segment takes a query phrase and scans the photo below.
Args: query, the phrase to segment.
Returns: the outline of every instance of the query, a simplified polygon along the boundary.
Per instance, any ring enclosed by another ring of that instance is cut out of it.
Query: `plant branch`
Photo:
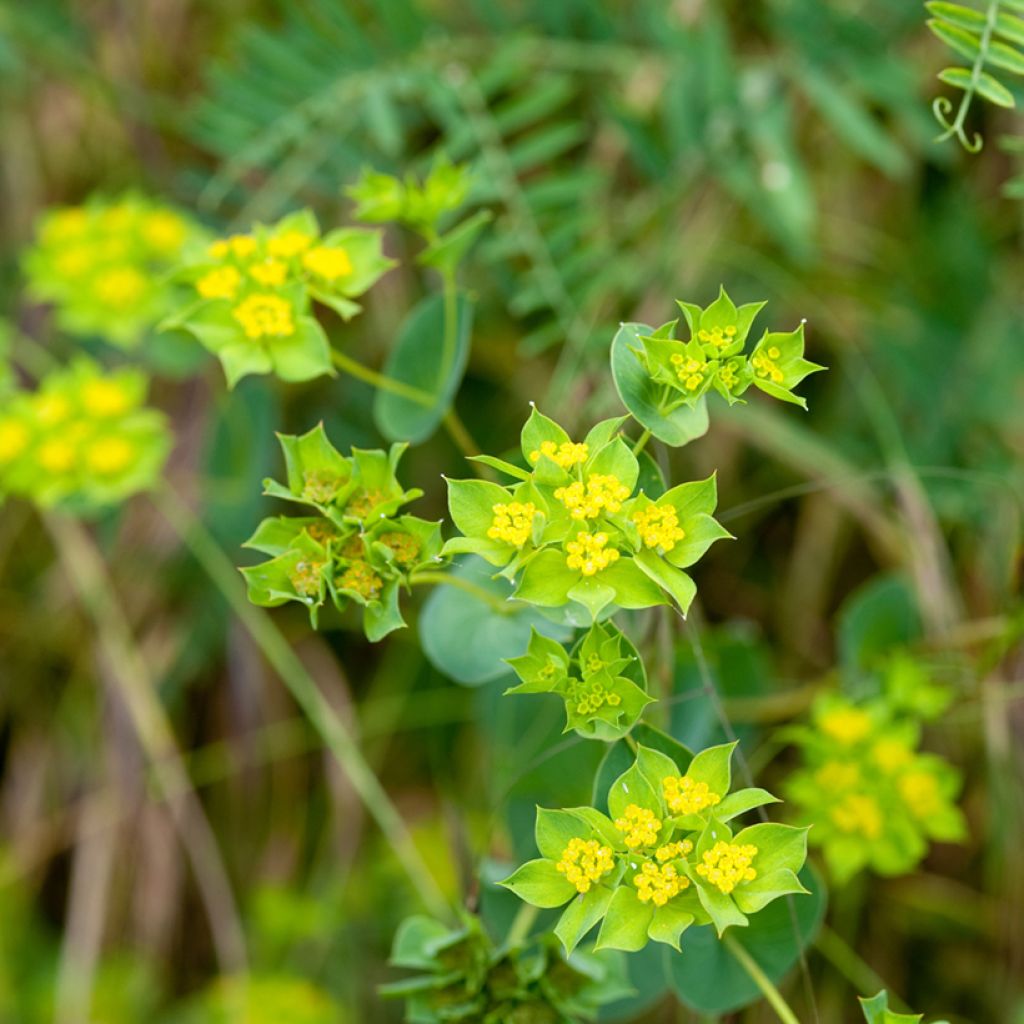
[[[727,933],[721,941],[755,984],[783,1024],[800,1024],[799,1019],[772,982],[745,948]]]

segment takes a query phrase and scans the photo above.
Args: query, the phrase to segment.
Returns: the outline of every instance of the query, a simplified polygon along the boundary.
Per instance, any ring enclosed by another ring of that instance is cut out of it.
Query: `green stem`
[[[815,946],[822,955],[850,984],[859,993],[876,992],[884,987],[890,993],[889,998],[893,1010],[902,1013],[910,1012],[908,1007],[893,992],[877,972],[835,931],[826,925],[821,930],[815,942]]]
[[[157,786],[171,812],[171,817],[187,853],[208,914],[212,938],[224,970],[234,974],[245,972],[246,955],[244,935],[229,881],[212,829],[193,788],[166,713],[157,696],[157,688],[148,664],[135,643],[128,620],[111,583],[101,555],[91,537],[76,520],[51,512],[44,514],[44,521],[68,576],[93,624],[108,670],[140,744],[152,768]]]
[[[524,903],[519,909],[513,921],[506,936],[505,945],[510,948],[522,946],[526,941],[539,912],[537,907]]]
[[[331,348],[331,360],[337,368],[355,378],[363,381],[380,390],[386,391],[428,408],[436,404],[436,396],[373,370],[336,349]]]
[[[634,445],[632,450],[634,455],[638,455],[645,447],[651,436],[651,430],[646,428]]]
[[[384,834],[423,902],[434,915],[448,917],[451,906],[419,853],[403,820],[346,727],[321,692],[312,677],[269,617],[247,600],[238,573],[209,531],[172,490],[165,489],[154,496],[155,503],[245,627],[340,765],[370,815]]]
[[[410,585],[443,585],[452,586],[472,595],[479,600],[501,615],[511,615],[516,614],[517,609],[510,600],[502,598],[468,579],[447,572],[424,570],[413,574],[409,579]]]
[[[727,933],[722,939],[723,944],[752,980],[780,1019],[785,1024],[800,1024],[799,1020],[776,987],[745,948]]]

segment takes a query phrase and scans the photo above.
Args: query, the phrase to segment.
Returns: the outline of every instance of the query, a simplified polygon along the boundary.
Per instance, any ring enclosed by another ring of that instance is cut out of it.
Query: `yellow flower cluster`
[[[868,839],[876,839],[881,835],[883,826],[883,817],[877,801],[873,797],[863,794],[852,793],[844,796],[831,810],[831,819],[838,829],[847,833],[860,835]]]
[[[366,562],[356,561],[346,568],[339,578],[339,587],[354,592],[367,601],[373,601],[379,597],[383,583],[381,579]]]
[[[584,532],[577,535],[576,539],[566,544],[567,557],[566,564],[569,569],[577,570],[587,577],[593,576],[619,559],[621,553],[616,549],[607,547],[609,540],[607,533],[601,532],[593,534]]]
[[[784,376],[776,361],[781,357],[781,351],[776,347],[772,346],[752,356],[751,363],[757,376],[765,379],[769,379],[775,383],[780,384],[784,382]]]
[[[234,299],[242,285],[242,277],[239,271],[233,266],[224,266],[211,271],[199,279],[195,284],[200,297],[208,299]]]
[[[724,328],[715,326],[709,330],[705,329],[701,329],[698,333],[698,338],[702,343],[710,344],[719,349],[725,348],[733,342],[737,333],[737,328],[733,325],[729,325]]]
[[[662,823],[650,810],[631,803],[624,808],[622,817],[615,820],[614,825],[623,835],[626,846],[633,849],[654,845],[657,841],[658,834],[662,828]]]
[[[570,685],[569,698],[574,704],[577,714],[583,715],[596,713],[605,703],[612,708],[621,705],[621,695],[605,689],[598,681],[583,681],[571,680]],[[554,666],[548,666],[553,674]]]
[[[697,782],[687,777],[668,776],[662,779],[662,789],[667,805],[673,813],[682,815],[699,813],[708,807],[718,804],[721,799],[720,795],[710,790],[706,782]]]
[[[398,532],[389,532],[381,535],[378,540],[392,551],[396,562],[402,566],[413,565],[420,556],[421,546],[417,539],[409,534]]]
[[[687,839],[660,846],[655,852],[655,856],[658,861],[662,863],[687,856],[693,849],[694,844],[691,840]]]
[[[583,462],[588,458],[589,448],[587,444],[583,443],[564,442],[559,445],[553,441],[548,440],[541,442],[540,449],[529,452],[529,461],[535,465],[544,455],[566,471],[575,465]]]
[[[344,481],[337,473],[320,470],[306,470],[303,475],[303,497],[320,504],[325,504],[331,501],[343,485]]]
[[[751,864],[758,851],[756,846],[748,844],[740,845],[719,841],[712,848],[704,852],[701,863],[696,866],[696,872],[725,894],[731,893],[739,883],[755,879],[757,874]]]
[[[718,379],[726,389],[732,389],[738,382],[737,370],[735,365],[730,362],[719,367],[718,374]]]
[[[385,494],[378,490],[363,490],[352,495],[346,504],[344,514],[366,520],[385,499]]]
[[[574,520],[594,519],[604,513],[614,514],[620,510],[623,502],[630,496],[630,490],[613,474],[594,474],[588,477],[585,485],[581,482],[577,481],[567,486],[556,489],[555,496],[566,508]]]
[[[232,310],[233,317],[242,327],[248,339],[257,340],[267,337],[291,337],[295,332],[294,309],[291,302],[279,296],[271,294],[255,294],[247,297]]]
[[[658,548],[664,552],[669,552],[686,536],[685,532],[679,525],[676,509],[671,505],[652,505],[637,512],[631,517],[639,532],[642,543],[649,548]]]
[[[324,563],[320,562],[303,560],[298,562],[289,574],[289,578],[297,594],[303,597],[314,597],[319,595],[321,575]]]
[[[660,867],[648,861],[644,863],[639,874],[634,876],[633,882],[637,889],[637,897],[641,903],[651,902],[657,907],[663,907],[673,897],[690,885],[690,880],[685,876],[678,873],[674,865],[668,864]]]
[[[670,361],[676,368],[676,374],[679,379],[689,391],[696,391],[703,385],[708,368],[707,362],[677,353],[670,356]]]
[[[614,868],[614,862],[612,850],[594,840],[586,840],[575,838],[570,840],[555,868],[565,876],[570,883],[574,885],[579,893],[587,893],[594,883],[598,882]]]
[[[267,242],[267,252],[272,256],[288,259],[298,255],[309,249],[315,240],[311,234],[300,230],[290,229],[272,237]]]
[[[304,254],[302,258],[302,265],[312,274],[327,281],[334,281],[352,273],[352,262],[347,252],[341,247],[316,246]]]
[[[872,717],[864,710],[852,707],[838,707],[823,714],[818,720],[819,727],[833,740],[843,745],[852,745],[864,739],[872,729]]]
[[[520,549],[530,538],[537,509],[533,503],[510,502],[493,505],[493,521],[486,534],[490,539],[509,544]]]
[[[914,770],[902,775],[898,781],[899,794],[913,817],[923,820],[942,811],[943,799],[938,782],[934,775],[928,772]]]

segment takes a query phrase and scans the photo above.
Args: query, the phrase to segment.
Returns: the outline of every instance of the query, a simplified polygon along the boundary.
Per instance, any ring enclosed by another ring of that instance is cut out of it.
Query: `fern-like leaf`
[[[932,16],[927,23],[931,32],[957,54],[970,62],[970,67],[947,67],[938,74],[939,80],[963,93],[953,116],[954,104],[947,96],[938,96],[933,103],[934,113],[943,129],[939,141],[955,136],[969,152],[978,152],[982,145],[982,136],[976,132],[969,137],[965,127],[967,116],[976,95],[998,107],[1011,108],[1016,106],[1015,96],[989,68],[1024,76],[1024,52],[1017,47],[1024,45],[1024,20],[1006,9],[1024,10],[1024,0],[990,0],[984,11],[966,5],[945,0],[930,0],[925,6]]]

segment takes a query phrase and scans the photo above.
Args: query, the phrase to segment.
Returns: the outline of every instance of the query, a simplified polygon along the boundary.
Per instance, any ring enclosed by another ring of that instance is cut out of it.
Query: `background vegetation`
[[[830,681],[855,689],[881,652],[905,647],[956,695],[926,741],[964,771],[969,841],[935,848],[917,873],[889,880],[863,875],[832,893],[827,927],[786,989],[805,1020],[857,1020],[854,997],[886,984],[912,1006],[959,1021],[1023,1021],[1024,899],[1019,521],[1024,447],[1024,334],[1021,327],[1021,203],[1014,195],[1013,112],[975,104],[970,115],[989,141],[977,157],[935,139],[931,100],[949,55],[924,27],[924,8],[878,0],[633,1],[165,0],[11,3],[0,5],[0,109],[3,121],[0,286],[14,353],[31,361],[35,341],[62,357],[76,349],[24,295],[18,257],[45,207],[134,189],[179,203],[219,230],[309,205],[328,226],[351,218],[342,190],[365,165],[396,173],[425,168],[440,151],[477,169],[472,201],[497,216],[464,270],[478,301],[472,354],[457,409],[483,450],[502,454],[514,441],[532,399],[571,429],[618,410],[606,360],[617,322],[668,320],[675,296],[708,303],[722,280],[738,302],[769,297],[772,323],[808,321],[809,357],[831,368],[807,381],[808,415],[753,399],[743,411],[718,409],[710,434],[672,456],[677,480],[718,473],[721,520],[739,539],[715,547],[695,572],[700,596],[682,633],[652,618],[666,727],[697,747],[723,738],[700,664],[702,651],[751,762],[771,787],[795,762],[776,735]],[[49,532],[28,505],[8,501],[0,522],[0,1021],[120,1022],[218,1020],[210,985],[226,968],[206,907],[113,686],[107,649],[69,581],[77,539]],[[387,845],[367,820],[348,782],[167,520],[144,497],[93,524],[148,675],[168,710],[230,879],[224,929],[238,916],[267,1021],[400,1020],[400,1005],[377,1000],[396,923],[418,907]],[[586,800],[600,750],[573,737],[561,739],[558,702],[498,697],[508,679],[462,687],[439,673],[421,653],[427,622],[371,647],[348,617],[314,634],[300,609],[274,615],[333,706],[352,727],[446,890],[477,906],[479,883],[531,855],[533,805]],[[249,377],[228,397],[214,359],[167,340],[144,348],[178,438],[168,475],[238,565],[241,543],[271,507],[258,482],[280,469],[274,431],[303,432],[321,418],[338,447],[378,445],[370,388],[346,376],[289,388]],[[385,277],[339,344],[369,365],[381,365],[404,313],[425,289],[411,236],[394,231],[385,246],[403,265]],[[414,512],[435,520],[446,514],[441,472],[459,474],[461,455],[441,432],[406,455],[402,478],[427,490]],[[698,1020],[668,996],[658,962],[636,966],[642,994],[618,1020]],[[93,991],[91,1016],[78,987],[83,962]],[[736,1019],[772,1020],[766,1007]]]

